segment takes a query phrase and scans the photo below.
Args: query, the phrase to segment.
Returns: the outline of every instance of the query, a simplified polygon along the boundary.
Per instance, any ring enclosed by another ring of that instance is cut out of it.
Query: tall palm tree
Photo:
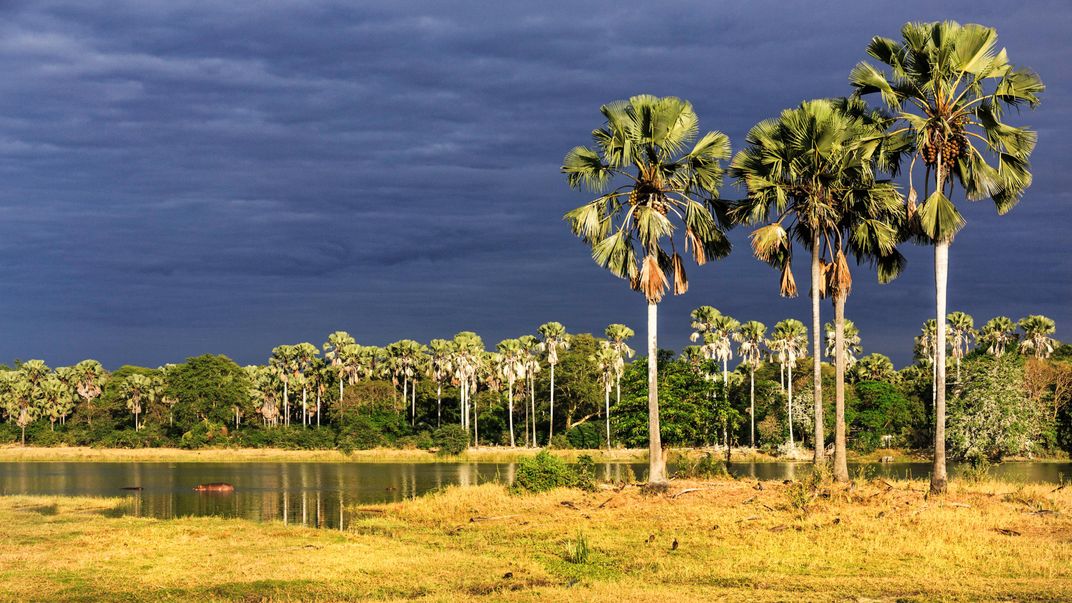
[[[980,332],[979,341],[987,346],[987,352],[996,357],[1002,356],[1009,345],[1015,344],[1018,340],[1018,336],[1015,332],[1016,325],[1009,317],[999,316],[987,321]]]
[[[807,334],[807,329],[801,321],[794,319],[785,319],[776,324],[772,332],[772,336],[767,344],[770,349],[777,350],[784,356],[787,367],[787,411],[789,435],[789,445],[790,453],[796,449],[793,434],[793,382],[792,375],[793,369],[799,359],[806,358],[808,341]],[[815,446],[821,449],[824,441],[816,441]]]
[[[1054,350],[1056,343],[1054,339],[1050,337],[1055,331],[1055,321],[1043,315],[1031,315],[1019,320],[1018,325],[1024,335],[1020,348],[1021,353],[1032,353],[1035,358],[1048,358]]]
[[[733,336],[739,343],[738,352],[744,364],[749,368],[750,380],[750,405],[749,409],[750,421],[750,447],[755,449],[755,371],[761,362],[766,333],[766,327],[763,323],[753,320],[743,323]]]
[[[976,337],[976,332],[974,328],[974,320],[972,316],[963,312],[958,311],[948,314],[947,319],[951,340],[949,344],[951,351],[956,363],[956,378],[957,384],[961,383],[961,361],[968,352],[972,339]]]
[[[621,357],[609,342],[601,341],[594,355],[589,357],[589,361],[597,370],[599,382],[604,390],[604,401],[606,440],[608,451],[611,447],[610,406],[610,393],[617,379],[617,366]]]
[[[641,95],[602,106],[605,124],[592,132],[595,148],[575,147],[566,155],[562,169],[572,188],[584,188],[600,194],[596,199],[564,215],[575,234],[592,247],[594,261],[617,276],[629,280],[631,288],[643,293],[648,303],[648,334],[649,482],[660,485],[667,481],[659,425],[657,346],[657,308],[668,287],[675,294],[684,294],[688,286],[683,260],[677,250],[690,251],[697,265],[729,254],[731,246],[715,216],[723,173],[721,162],[730,156],[729,138],[714,130],[697,139],[698,119],[690,103],[677,98]],[[675,234],[683,234],[679,246]]]
[[[16,425],[21,429],[21,445],[25,447],[26,429],[37,417],[40,411],[40,407],[34,395],[34,388],[26,373],[21,370],[11,371],[0,371],[0,399],[8,417],[14,417]]]
[[[514,413],[514,395],[518,380],[523,378],[525,374],[525,368],[524,353],[519,339],[507,339],[500,342],[497,347],[498,352],[501,359],[501,368],[503,375],[507,382],[508,398],[508,425],[510,446],[516,448],[515,431],[513,423]]]
[[[42,397],[42,409],[49,418],[51,431],[55,431],[55,423],[60,420],[69,413],[73,402],[70,388],[54,373],[47,376],[41,387]]]
[[[561,323],[555,322],[549,322],[539,326],[538,331],[543,339],[540,349],[546,354],[547,362],[550,368],[549,427],[548,443],[553,435],[554,413],[555,378],[555,368],[559,361],[559,351],[569,349],[571,337]]]
[[[635,335],[634,331],[626,325],[615,323],[610,325],[605,329],[604,333],[611,348],[615,352],[616,358],[614,369],[615,375],[616,407],[621,405],[621,381],[624,371],[625,359],[634,357],[635,351],[625,343]],[[606,420],[609,426],[609,407],[608,405]]]
[[[443,385],[453,373],[454,344],[451,340],[437,339],[432,339],[429,345],[430,351],[430,359],[429,366],[431,378],[437,383],[437,427],[441,425],[442,389]]]
[[[901,204],[893,184],[875,179],[876,169],[893,169],[898,155],[897,146],[883,135],[889,118],[852,99],[817,99],[784,111],[778,118],[761,122],[748,133],[748,146],[736,155],[731,171],[748,190],[748,198],[734,209],[734,217],[742,223],[763,224],[750,235],[756,257],[782,270],[781,294],[792,297],[797,293],[791,269],[794,238],[811,252],[813,379],[815,442],[824,442],[822,408],[819,298],[829,294],[834,306],[835,347],[840,347],[836,331],[844,325],[843,309],[852,281],[846,254],[878,264],[880,281],[890,280],[904,260],[896,251],[898,227],[889,223]],[[837,363],[835,446],[835,477],[848,479],[843,453],[844,363]],[[816,446],[814,460],[821,463],[823,450]]]
[[[997,50],[997,30],[977,24],[961,25],[953,21],[905,24],[901,30],[901,41],[875,36],[867,48],[868,54],[884,66],[882,70],[866,62],[858,63],[848,77],[859,95],[878,93],[887,105],[896,110],[902,128],[893,134],[902,135],[911,147],[912,164],[909,168],[909,215],[914,218],[916,193],[911,183],[916,160],[921,160],[925,167],[924,203],[918,208],[918,234],[934,246],[936,319],[936,379],[934,463],[931,479],[931,492],[938,494],[946,492],[945,417],[946,296],[949,246],[965,221],[951,200],[955,185],[959,183],[967,200],[993,199],[999,214],[1004,214],[1016,204],[1032,180],[1028,160],[1038,138],[1034,131],[1004,123],[1006,108],[1038,105],[1045,87],[1035,72],[1010,65],[1005,49]],[[933,193],[929,191],[933,172]]]

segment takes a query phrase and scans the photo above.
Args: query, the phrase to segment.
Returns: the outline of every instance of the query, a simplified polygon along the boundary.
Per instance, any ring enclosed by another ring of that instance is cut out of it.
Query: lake
[[[346,508],[356,504],[389,502],[415,497],[452,484],[471,485],[493,481],[508,483],[513,479],[514,463],[353,463],[275,462],[204,463],[25,462],[0,462],[0,495],[26,495],[116,497],[129,497],[128,514],[165,519],[189,516],[221,516],[343,530],[348,524]],[[1008,481],[1059,483],[1072,474],[1072,462],[1022,462],[1001,464],[992,470],[995,476]],[[808,463],[773,463],[735,463],[731,470],[736,476],[768,480],[796,479],[809,471]],[[897,463],[862,465],[869,476],[924,479],[929,476],[930,463]],[[630,470],[641,479],[646,473],[646,464],[609,463],[597,465],[599,478],[613,480],[628,476]],[[200,493],[192,490],[197,484],[227,481],[235,486],[234,493]],[[850,465],[850,472],[858,471],[861,465]],[[957,466],[951,465],[951,474],[956,476]],[[136,491],[122,489],[140,486]]]

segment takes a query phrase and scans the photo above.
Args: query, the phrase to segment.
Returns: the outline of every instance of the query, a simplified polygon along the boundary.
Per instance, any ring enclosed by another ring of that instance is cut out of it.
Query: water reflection
[[[257,521],[271,521],[342,530],[348,523],[346,505],[397,501],[418,496],[453,484],[472,485],[489,482],[510,483],[514,478],[515,464],[412,463],[354,464],[338,463],[166,463],[0,462],[0,494],[129,497],[128,514],[166,519],[189,516],[239,517]],[[1072,463],[1008,463],[994,468],[995,475],[1005,480],[1028,482],[1059,482],[1072,473]],[[736,477],[764,480],[798,479],[808,468],[807,463],[734,463],[730,469]],[[898,464],[850,465],[850,471],[862,471],[873,477],[925,479],[931,467],[926,463],[902,463]],[[646,464],[607,463],[597,466],[597,476],[609,482],[645,478]],[[194,492],[196,484],[224,482],[236,485],[234,493]],[[127,492],[123,487],[141,487]]]

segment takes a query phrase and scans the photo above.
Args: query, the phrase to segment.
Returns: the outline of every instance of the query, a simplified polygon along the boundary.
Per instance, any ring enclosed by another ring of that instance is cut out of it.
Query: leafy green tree
[[[718,409],[711,401],[716,400],[717,382],[707,378],[704,371],[698,371],[684,361],[673,358],[673,353],[662,349],[659,354],[659,381],[663,437],[668,446],[695,446],[709,443],[711,433],[716,433],[714,427],[721,422],[716,413]],[[620,442],[629,447],[639,447],[648,443],[645,409],[647,387],[645,366],[638,362],[627,367],[623,376],[623,396],[621,405],[616,412],[616,431]]]
[[[949,421],[949,440],[951,451],[957,459],[999,461],[1005,456],[1026,453],[1032,449],[1040,429],[1038,407],[1031,404],[1023,389],[1023,368],[1014,356],[997,358],[979,357],[967,366],[961,390],[952,400]]]
[[[189,358],[169,371],[167,375],[166,394],[174,397],[177,401],[175,408],[175,422],[178,429],[186,433],[202,422],[225,425],[230,422],[235,408],[241,409],[241,414],[253,414],[254,402],[250,395],[252,384],[246,371],[226,356],[208,354]]]
[[[854,386],[857,400],[853,423],[855,448],[866,450],[896,442],[903,443],[909,436],[916,416],[922,412],[896,387],[887,382],[877,381],[861,381]]]
[[[897,380],[897,373],[892,362],[887,356],[877,353],[873,353],[863,357],[853,365],[851,373],[852,379],[858,382],[869,381],[892,383]]]
[[[1039,315],[1031,315],[1020,320],[1018,326],[1024,334],[1023,339],[1020,344],[1021,353],[1031,353],[1036,358],[1048,358],[1053,353],[1056,343],[1054,339],[1050,337],[1055,331],[1055,324],[1053,320],[1045,316]]]
[[[729,254],[731,246],[714,214],[723,173],[721,162],[730,156],[729,138],[719,132],[710,132],[697,139],[698,119],[690,103],[677,98],[641,95],[602,106],[605,124],[592,132],[595,148],[575,147],[566,155],[562,169],[571,187],[588,189],[600,196],[565,215],[575,235],[591,246],[594,261],[617,276],[629,280],[631,288],[644,294],[648,304],[649,481],[658,485],[667,481],[660,434],[657,350],[657,307],[669,287],[674,294],[684,294],[688,286],[684,263],[677,250],[690,250],[697,265]],[[680,246],[675,241],[675,233],[684,230]]]
[[[883,66],[883,70],[862,61],[850,73],[850,81],[860,96],[877,92],[888,106],[895,110],[902,127],[892,133],[903,137],[910,148],[908,214],[917,219],[919,236],[934,246],[936,321],[936,379],[934,458],[931,485],[932,493],[945,493],[947,486],[945,447],[946,296],[949,246],[965,221],[951,200],[956,183],[960,185],[967,200],[993,199],[999,214],[1006,214],[1019,200],[1032,179],[1028,160],[1038,137],[1033,130],[1004,123],[1006,108],[1038,105],[1045,86],[1034,72],[1011,65],[1005,49],[997,50],[997,30],[980,25],[949,22],[907,23],[901,29],[901,41],[875,36],[866,51]],[[924,203],[916,210],[912,174],[918,159],[925,165]],[[933,192],[929,192],[933,172]]]

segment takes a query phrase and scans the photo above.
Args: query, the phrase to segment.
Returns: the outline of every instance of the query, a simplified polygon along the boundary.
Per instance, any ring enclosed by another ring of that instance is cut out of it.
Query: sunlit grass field
[[[571,601],[786,600],[1068,600],[1072,593],[1072,487],[955,482],[946,498],[927,498],[923,482],[858,481],[846,486],[823,484],[812,490],[798,483],[729,481],[675,481],[666,494],[647,495],[634,485],[608,487],[589,493],[570,489],[520,497],[497,485],[457,487],[406,502],[353,508],[354,518],[344,532],[212,518],[157,520],[122,516],[123,499],[0,497],[0,591],[4,600],[287,600]]]

